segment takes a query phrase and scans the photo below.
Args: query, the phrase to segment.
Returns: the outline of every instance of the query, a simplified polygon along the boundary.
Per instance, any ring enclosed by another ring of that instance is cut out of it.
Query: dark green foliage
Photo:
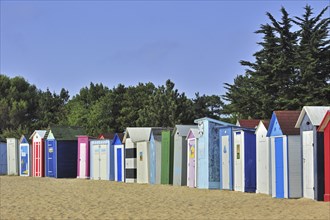
[[[282,17],[280,21],[276,20],[270,13],[266,13],[270,22],[261,26],[256,33],[263,35],[263,41],[258,43],[262,49],[254,54],[255,62],[241,61],[242,65],[247,67],[245,74],[236,77],[233,85],[226,83],[225,87],[227,91],[223,98],[229,103],[225,107],[224,112],[233,116],[231,117],[248,118],[270,118],[273,110],[299,110],[305,105],[330,105],[330,88],[329,84],[330,74],[330,64],[329,18],[322,18],[328,8],[321,11],[321,13],[314,17],[311,7],[307,5],[305,8],[305,13],[302,18],[298,17],[291,18],[285,9],[281,8]],[[298,31],[292,31],[294,24]]]

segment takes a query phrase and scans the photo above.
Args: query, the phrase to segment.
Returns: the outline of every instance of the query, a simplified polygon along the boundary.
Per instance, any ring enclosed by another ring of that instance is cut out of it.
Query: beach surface
[[[0,176],[0,219],[121,219],[283,219],[321,219],[330,220],[330,203],[316,201],[308,199],[275,199],[267,195],[215,190],[193,189],[186,187],[163,185],[133,184],[120,183],[109,181],[102,181],[75,179],[61,179],[6,176]]]

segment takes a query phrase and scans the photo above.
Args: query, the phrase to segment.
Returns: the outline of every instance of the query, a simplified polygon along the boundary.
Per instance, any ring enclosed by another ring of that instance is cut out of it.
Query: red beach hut
[[[32,176],[35,177],[44,177],[45,175],[45,166],[44,168],[45,162],[45,142],[44,140],[47,132],[45,131],[47,130],[35,130],[33,134],[31,135],[30,140],[32,140]]]
[[[324,132],[324,164],[325,184],[324,201],[330,202],[330,111],[327,111],[317,131]]]

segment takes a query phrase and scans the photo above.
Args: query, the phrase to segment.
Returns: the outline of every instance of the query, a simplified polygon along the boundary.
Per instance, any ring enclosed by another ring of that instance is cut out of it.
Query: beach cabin
[[[90,150],[90,140],[95,139],[95,138],[85,135],[77,135],[78,148],[77,165],[77,178],[86,179],[90,177],[90,154],[89,156]]]
[[[239,119],[238,121],[237,119],[236,126],[247,128],[256,129],[260,121],[260,119]]]
[[[31,176],[32,160],[32,154],[31,156],[32,148],[24,135],[22,135],[19,142],[19,165],[20,169],[19,174],[21,176]]]
[[[197,158],[197,164],[198,162],[197,171],[197,188],[210,189],[220,189],[220,160],[220,156],[219,129],[222,126],[235,126],[229,123],[228,123],[205,117],[205,118],[196,119],[194,122],[198,124],[198,129],[200,136],[198,139]]]
[[[7,175],[18,175],[19,173],[19,160],[18,153],[19,155],[18,144],[18,140],[15,138],[7,138]]]
[[[271,158],[271,152],[269,139],[267,136],[268,129],[269,125],[269,120],[260,120],[255,132],[256,136],[256,162],[257,160],[256,167],[257,165],[256,172],[256,193],[261,193],[271,195]]]
[[[114,179],[115,181],[120,182],[124,182],[124,168],[124,145],[122,144],[122,140],[118,134],[115,134],[114,138],[112,139],[111,144],[112,147],[114,152],[113,153],[114,156],[113,161]]]
[[[78,153],[77,144],[78,144],[76,136],[85,132],[80,128],[76,127],[56,126],[51,126],[46,140],[45,147],[45,176],[49,177],[60,178],[76,178],[77,172],[77,159]]]
[[[35,177],[44,177],[45,175],[45,166],[44,168],[45,162],[45,142],[44,138],[46,138],[47,134],[47,130],[35,130],[29,139],[32,140],[32,176]]]
[[[219,160],[220,168],[220,189],[225,190],[234,190],[234,171],[233,173],[234,167],[234,148],[233,146],[234,142],[233,129],[235,128],[239,128],[238,126],[234,125],[228,125],[226,126],[221,126],[219,129],[219,143],[220,147],[219,151],[220,162]]]
[[[325,187],[324,188],[324,201],[330,202],[330,111],[327,111],[327,112],[322,121],[318,129],[319,132],[324,132],[324,178]]]
[[[6,175],[7,173],[7,145],[5,140],[0,139],[0,175]]]
[[[271,154],[272,192],[272,197],[281,198],[298,198],[302,197],[302,160],[301,155],[302,155],[300,135],[300,130],[294,127],[301,111],[274,111],[271,118],[269,128],[267,133],[267,137],[270,137],[271,150]]]
[[[161,153],[161,184],[173,184],[173,159],[174,155],[173,143],[173,139],[171,135],[171,130],[163,130],[162,133]]]
[[[295,125],[296,128],[300,129],[301,141],[303,160],[303,197],[313,199],[320,201],[324,199],[324,140],[323,133],[317,131],[318,128],[323,118],[326,113],[330,108],[329,106],[304,106]]]
[[[127,182],[148,183],[149,181],[149,158],[150,144],[149,139],[150,141],[151,128],[134,127],[127,127],[126,131],[124,139],[125,139],[126,155],[126,178]]]
[[[173,151],[174,149],[173,156],[173,185],[183,186],[187,186],[187,151],[188,153],[187,145],[187,141],[186,139],[190,129],[193,128],[197,129],[197,125],[176,125],[172,133],[173,145]]]
[[[104,140],[91,140],[90,143],[90,179],[97,180],[110,180],[110,149],[111,141],[106,139],[102,139]]]
[[[197,185],[197,166],[198,166],[196,158],[197,158],[198,139],[200,135],[198,131],[198,128],[191,128],[188,133],[186,138],[187,144],[187,186],[193,188],[195,188]]]
[[[255,193],[256,189],[256,142],[255,129],[238,127],[240,128],[234,128],[233,132],[234,140],[233,138],[234,154],[234,191],[248,192]]]
[[[128,127],[125,134],[123,141],[125,144],[125,162],[126,182],[148,183],[155,184],[160,184],[161,180],[161,154],[162,132],[163,128]]]

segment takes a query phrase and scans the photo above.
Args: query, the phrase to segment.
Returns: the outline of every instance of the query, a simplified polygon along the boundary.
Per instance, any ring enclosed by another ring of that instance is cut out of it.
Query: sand
[[[0,176],[0,219],[118,219],[283,219],[330,219],[330,203],[313,201],[308,199],[274,199],[267,195],[228,191],[193,189],[185,187],[162,185],[130,184],[107,181],[102,181],[75,179],[63,179],[41,178],[6,176]]]

